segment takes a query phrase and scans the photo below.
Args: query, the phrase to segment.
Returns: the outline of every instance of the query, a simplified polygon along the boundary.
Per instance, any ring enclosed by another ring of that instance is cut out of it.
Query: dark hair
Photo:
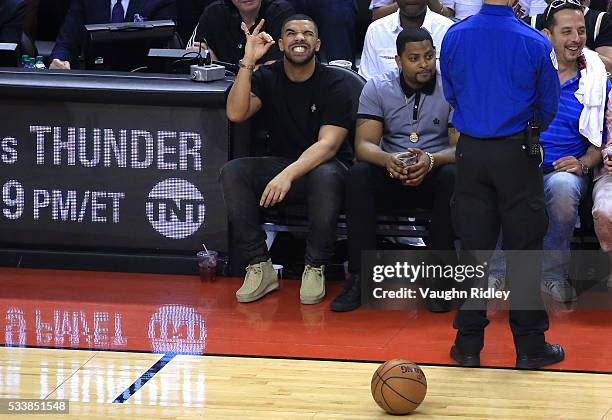
[[[543,14],[545,19],[544,26],[547,29],[552,32],[554,25],[555,27],[556,22],[554,17],[556,13],[562,10],[578,10],[583,11],[583,9],[579,1],[580,0],[553,0],[546,8]]]
[[[397,55],[401,55],[404,51],[407,43],[414,42],[419,42],[429,40],[433,46],[433,41],[431,35],[428,30],[421,27],[417,28],[411,28],[403,29],[399,34],[396,39]]]
[[[318,27],[315,21],[309,16],[305,14],[293,14],[285,19],[282,24],[281,29],[281,37],[283,33],[285,28],[285,27],[288,22],[299,20],[303,20],[312,22],[315,28],[318,37]]]

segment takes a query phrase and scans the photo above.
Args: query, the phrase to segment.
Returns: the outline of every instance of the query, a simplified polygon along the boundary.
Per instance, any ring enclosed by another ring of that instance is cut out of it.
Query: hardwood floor
[[[44,418],[115,419],[317,419],[368,419],[389,418],[375,403],[370,394],[370,379],[378,364],[350,362],[184,355],[177,355],[123,403],[111,402],[163,356],[159,354],[48,349],[2,348],[0,352],[0,398],[29,398],[68,399],[70,403],[70,415],[45,415]],[[428,393],[424,402],[410,418],[497,419],[612,419],[612,375],[579,373],[520,371],[505,369],[468,369],[455,367],[421,366],[428,380]]]

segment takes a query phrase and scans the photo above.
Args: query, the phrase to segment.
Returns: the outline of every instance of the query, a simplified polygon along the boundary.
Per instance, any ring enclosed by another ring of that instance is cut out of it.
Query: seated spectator
[[[473,15],[479,11],[482,5],[482,0],[429,0],[428,7],[433,11],[447,17],[453,17],[460,20]],[[517,12],[517,16],[521,18],[538,14],[543,12],[547,5],[544,0],[515,0],[514,8]],[[394,0],[372,0],[370,7],[372,11],[372,21],[388,15],[396,11],[397,7]]]
[[[586,0],[570,0],[566,0],[583,6],[586,31],[586,46],[599,54],[606,67],[607,71],[612,72],[612,16],[605,12],[597,11],[588,7],[589,0]],[[544,29],[545,23],[545,14],[538,14],[538,15],[525,18],[525,21],[533,27],[539,30]]]
[[[366,79],[394,70],[397,66],[395,60],[396,53],[395,42],[398,35],[403,29],[422,27],[426,29],[431,33],[437,58],[441,49],[442,40],[448,29],[454,22],[450,19],[433,12],[427,6],[427,0],[396,0],[398,11],[383,18],[377,20],[370,24],[366,33],[359,72]]]
[[[22,0],[5,0],[0,3],[0,43],[12,43],[19,44],[21,41],[25,12],[25,2]]]
[[[355,50],[355,30],[358,11],[358,7],[357,0],[288,0],[294,7],[297,13],[302,13],[312,16],[320,30],[320,37],[323,41],[319,56],[322,62],[327,62],[341,59],[354,62]]]
[[[552,44],[558,61],[558,72],[561,85],[561,95],[558,112],[550,125],[539,137],[544,151],[544,160],[542,166],[544,174],[544,187],[549,224],[544,243],[543,267],[541,289],[556,301],[567,302],[576,300],[576,291],[568,281],[570,241],[578,215],[578,207],[590,183],[589,170],[601,162],[600,149],[604,122],[604,112],[611,85],[606,79],[605,68],[597,54],[589,50],[583,50],[586,42],[585,21],[580,5],[568,0],[557,7],[549,5],[544,33]],[[594,92],[605,91],[606,95],[601,95],[599,104],[593,102]]]
[[[248,261],[244,283],[236,293],[238,302],[252,302],[277,289],[279,285],[265,242],[266,236],[260,225],[261,210],[289,203],[303,203],[307,205],[309,228],[306,247],[305,264],[300,291],[300,303],[315,304],[323,300],[325,295],[325,266],[333,256],[336,237],[335,229],[342,204],[345,178],[352,156],[345,138],[353,125],[352,104],[353,94],[347,81],[316,61],[315,54],[320,49],[316,23],[307,15],[292,15],[282,26],[279,48],[284,55],[283,59],[253,72],[256,63],[265,55],[275,42],[269,34],[260,31],[265,22],[260,22],[252,33],[245,29],[247,40],[244,57],[240,62],[240,69],[227,99],[227,117],[234,122],[246,121],[261,110],[270,135],[268,156],[242,158],[230,161],[221,170],[220,181],[229,219],[236,234],[233,241],[237,252]]]
[[[90,24],[132,22],[142,20],[176,20],[176,11],[175,0],[116,0],[92,2],[85,0],[73,0],[61,28],[54,47],[50,57],[52,61],[50,65],[50,69],[70,69],[74,64],[80,54],[84,36],[84,26]]]
[[[592,212],[595,230],[597,236],[602,250],[608,254],[611,270],[607,282],[608,288],[612,289],[612,96],[609,96],[606,113],[607,143],[602,146],[602,153],[604,165],[595,174],[595,181],[593,191],[593,207]]]
[[[393,13],[399,9],[395,0],[372,0],[369,7],[372,12],[372,21],[376,20]],[[447,17],[454,17],[455,11],[449,8],[438,0],[429,0],[428,7],[433,11]],[[479,0],[479,4],[482,2]]]
[[[196,28],[200,18],[205,8],[216,0],[177,0],[176,6],[177,8],[177,31],[184,45],[187,45],[194,32],[194,28]]]
[[[436,73],[436,58],[431,35],[424,28],[409,28],[401,31],[397,38],[396,69],[370,79],[361,93],[355,141],[358,162],[351,168],[347,182],[346,209],[348,228],[349,277],[343,291],[332,302],[331,309],[335,311],[350,311],[360,306],[361,300],[360,287],[361,251],[376,249],[376,216],[378,208],[433,206],[429,245],[433,250],[454,250],[450,203],[454,185],[455,146],[458,135],[449,125],[452,112],[444,97],[441,79]],[[450,310],[450,302],[441,300],[428,302],[432,311],[440,312]],[[408,155],[416,156],[416,163],[407,167],[399,159]]]
[[[252,1],[236,0],[217,0],[206,8],[202,14],[199,22],[188,44],[188,48],[194,50],[201,49],[208,49],[212,59],[235,64],[244,56],[246,42],[245,33],[242,28],[242,23],[246,24],[248,29],[252,30],[264,19],[263,29],[275,40],[279,39],[281,27],[286,18],[294,14],[294,8],[285,0],[256,0]],[[259,60],[258,64],[269,62],[282,59],[282,55],[277,45],[273,44],[266,54]]]
[[[558,63],[558,71],[561,84],[561,94],[558,112],[546,131],[541,134],[540,139],[545,154],[542,166],[544,174],[544,187],[549,224],[544,240],[544,251],[541,290],[560,302],[571,302],[577,299],[575,288],[569,283],[570,243],[578,215],[578,208],[590,181],[590,169],[596,167],[601,160],[600,147],[602,143],[603,120],[607,97],[611,87],[610,82],[606,82],[605,67],[595,51],[583,50],[587,39],[585,20],[581,6],[577,1],[568,0],[558,3],[557,7],[549,6],[543,15],[547,17],[544,33],[552,43]],[[504,288],[504,259],[499,249],[499,240],[498,247],[491,261],[490,268],[489,286],[498,289]],[[603,90],[605,84],[606,94],[599,106],[584,107],[585,91]],[[597,127],[587,126],[579,131],[579,121],[597,122]],[[601,218],[598,225],[603,234],[606,218]],[[599,190],[604,191],[605,182],[600,184]],[[605,207],[605,202],[600,202],[599,208]]]

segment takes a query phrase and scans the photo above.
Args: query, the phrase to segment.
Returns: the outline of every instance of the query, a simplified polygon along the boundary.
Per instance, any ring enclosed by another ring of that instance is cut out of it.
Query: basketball
[[[388,413],[398,415],[407,414],[413,411],[418,407],[425,397],[427,390],[427,383],[425,375],[418,365],[407,360],[399,359],[392,359],[380,365],[372,377],[371,386],[371,390],[373,398],[380,407]]]

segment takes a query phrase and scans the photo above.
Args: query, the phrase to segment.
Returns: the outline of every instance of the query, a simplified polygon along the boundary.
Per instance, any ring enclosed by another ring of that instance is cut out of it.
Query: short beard
[[[406,14],[400,10],[400,15],[404,17],[406,19],[412,21],[418,20],[422,18],[424,19],[425,14],[426,16],[427,10],[427,6],[425,6],[425,8],[420,12],[416,15],[412,15],[412,16]]]

